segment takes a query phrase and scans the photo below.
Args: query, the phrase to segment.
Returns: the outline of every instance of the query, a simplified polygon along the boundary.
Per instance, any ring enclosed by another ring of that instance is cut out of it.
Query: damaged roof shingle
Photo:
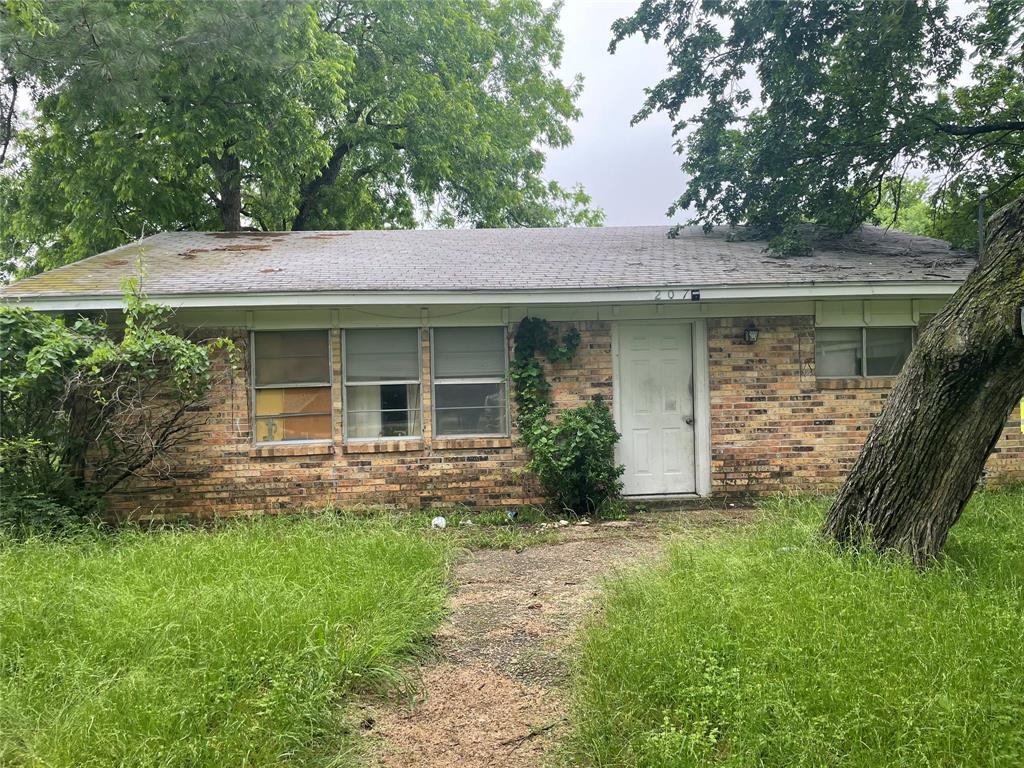
[[[551,291],[678,286],[718,286],[898,282],[962,282],[976,261],[944,242],[868,226],[842,238],[816,242],[813,256],[789,259],[769,258],[763,241],[732,239],[724,229],[705,234],[698,228],[683,229],[678,238],[668,239],[666,226],[574,229],[492,229],[261,233],[165,232],[4,287],[4,298],[119,294],[122,278],[143,274],[146,292],[155,296],[297,292]]]

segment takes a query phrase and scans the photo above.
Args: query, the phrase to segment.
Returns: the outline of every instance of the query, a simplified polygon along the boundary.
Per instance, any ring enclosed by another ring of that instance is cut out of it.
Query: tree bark
[[[19,83],[14,75],[9,74],[2,82],[9,88],[9,102],[6,106],[5,114],[0,117],[0,140],[2,144],[0,148],[0,164],[5,162],[7,153],[14,138],[15,128],[14,118],[16,110],[19,87]]]
[[[227,145],[220,157],[211,158],[210,162],[218,185],[217,209],[220,216],[223,230],[232,232],[241,230],[241,210],[242,206],[240,161]]]
[[[951,135],[962,136],[973,136],[982,135],[995,132],[1017,132],[1024,131],[1024,121],[1005,121],[1003,122],[997,122],[981,124],[972,126],[959,126],[954,124],[942,123],[935,123],[938,130]]]
[[[328,162],[315,177],[301,187],[298,211],[292,222],[292,230],[306,230],[314,213],[314,207],[318,193],[325,187],[329,186],[337,180],[344,160],[353,147],[351,143],[341,141],[335,148]]]
[[[926,564],[937,555],[975,488],[1013,407],[1024,397],[1024,341],[1018,329],[1020,308],[1024,302],[1024,200],[1023,196],[995,213],[989,221],[990,237],[983,260],[939,314],[928,325],[896,383],[824,523],[823,532],[844,546],[869,546],[908,554],[918,566]]]

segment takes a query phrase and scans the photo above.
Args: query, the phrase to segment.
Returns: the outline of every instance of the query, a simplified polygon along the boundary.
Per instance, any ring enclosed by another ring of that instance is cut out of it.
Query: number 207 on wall
[[[680,291],[672,289],[664,289],[655,291],[654,301],[665,301],[690,299],[696,301],[700,300],[700,291],[693,289],[687,289]]]

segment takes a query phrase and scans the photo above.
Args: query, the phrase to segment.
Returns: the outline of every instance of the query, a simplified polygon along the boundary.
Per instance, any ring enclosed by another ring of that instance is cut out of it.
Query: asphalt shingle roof
[[[668,239],[666,226],[571,229],[490,229],[259,233],[170,232],[156,235],[15,283],[2,290],[5,298],[119,295],[122,278],[142,273],[145,290],[152,296],[227,293],[429,291],[501,292],[658,287],[667,285],[718,286],[899,282],[961,282],[974,265],[973,258],[941,241],[866,226],[842,239],[816,242],[813,256],[788,259],[770,258],[762,240],[737,240],[721,229],[707,234],[696,228],[683,229],[678,238]]]

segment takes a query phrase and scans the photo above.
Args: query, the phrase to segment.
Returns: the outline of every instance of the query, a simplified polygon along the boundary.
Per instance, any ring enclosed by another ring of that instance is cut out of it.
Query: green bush
[[[0,435],[0,532],[25,535],[71,529],[81,519],[78,510],[78,496],[72,480],[63,468],[59,458],[48,444],[33,438],[8,437]]]
[[[582,406],[559,413],[553,423],[546,423],[541,437],[530,445],[531,453],[529,468],[537,474],[548,496],[559,509],[580,514],[596,514],[618,498],[621,491],[622,468],[615,462],[615,446],[619,438],[610,411],[599,394],[594,400]]]
[[[1024,764],[1024,555],[1024,489],[978,494],[952,533],[943,562],[923,572],[904,559],[836,553],[816,535],[826,504],[820,501],[780,500],[767,504],[765,520],[752,530],[684,536],[674,542],[665,566],[639,570],[609,585],[600,615],[585,629],[574,691],[575,730],[568,744],[573,764],[601,766],[985,766]]]
[[[23,543],[0,540],[0,766],[176,768],[349,765],[354,741],[344,707],[354,691],[384,693],[405,685],[401,670],[423,647],[444,612],[448,556],[441,539],[399,531],[385,521],[355,522],[324,515],[315,518],[258,520],[222,525],[212,531],[181,529],[149,534],[125,528],[113,535],[80,534],[69,541],[35,537]]]
[[[547,497],[559,510],[580,514],[595,514],[620,497],[623,468],[615,462],[615,447],[620,437],[606,403],[600,395],[582,406],[561,411],[552,418],[550,388],[540,356],[553,363],[571,360],[578,348],[580,337],[576,328],[570,329],[560,341],[549,322],[543,319],[527,317],[519,323],[515,340],[515,357],[510,370],[517,408],[517,428],[529,454],[527,469],[536,475]]]
[[[63,526],[69,519],[91,512],[108,492],[134,475],[148,471],[157,459],[189,435],[189,427],[199,419],[198,408],[214,382],[213,352],[220,349],[232,350],[227,339],[191,340],[173,330],[171,309],[148,302],[132,282],[125,285],[125,308],[118,328],[112,329],[104,322],[83,317],[67,323],[63,318],[10,306],[0,306],[0,508],[0,528],[24,532]]]

